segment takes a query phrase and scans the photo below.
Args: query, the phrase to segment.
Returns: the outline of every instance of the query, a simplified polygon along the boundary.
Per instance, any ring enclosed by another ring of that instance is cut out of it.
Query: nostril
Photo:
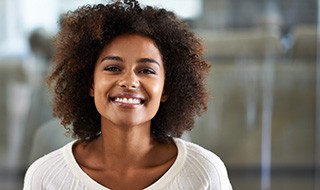
[[[125,88],[127,88],[134,89],[139,87],[139,81],[135,80],[120,80],[122,81],[118,81],[120,82],[118,83],[120,87]]]
[[[138,88],[140,83],[139,82],[138,76],[136,74],[134,70],[130,69],[129,69],[122,73],[122,74],[119,79],[118,84],[120,87],[125,88],[133,89]]]

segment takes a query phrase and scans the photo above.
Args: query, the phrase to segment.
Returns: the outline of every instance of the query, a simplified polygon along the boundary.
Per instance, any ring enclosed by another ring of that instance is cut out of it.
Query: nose
[[[121,77],[118,82],[118,85],[123,88],[134,89],[138,88],[140,84],[140,83],[137,76],[136,75],[133,71],[129,71],[125,73],[121,76]]]

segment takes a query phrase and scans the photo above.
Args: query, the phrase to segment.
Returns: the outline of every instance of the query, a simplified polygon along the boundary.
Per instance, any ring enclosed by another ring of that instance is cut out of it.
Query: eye
[[[121,70],[118,66],[110,65],[111,66],[107,66],[103,69],[106,71],[113,72],[120,72]]]
[[[148,74],[156,74],[156,73],[153,69],[149,68],[144,68],[140,70],[139,73]]]

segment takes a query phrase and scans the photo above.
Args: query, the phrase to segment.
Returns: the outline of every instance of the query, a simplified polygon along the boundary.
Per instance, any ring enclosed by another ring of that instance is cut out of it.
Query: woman
[[[84,6],[63,16],[60,21],[61,30],[56,39],[56,53],[54,59],[55,66],[49,79],[49,83],[53,89],[54,97],[53,103],[55,115],[59,117],[65,127],[72,124],[73,128],[69,130],[77,140],[39,159],[28,169],[25,179],[24,189],[172,189],[232,189],[223,163],[215,154],[196,145],[179,139],[184,131],[192,129],[195,117],[205,111],[207,106],[207,93],[203,83],[211,65],[202,59],[203,54],[201,41],[192,33],[185,23],[181,22],[172,12],[147,6],[142,8],[137,1],[129,0],[105,5]]]

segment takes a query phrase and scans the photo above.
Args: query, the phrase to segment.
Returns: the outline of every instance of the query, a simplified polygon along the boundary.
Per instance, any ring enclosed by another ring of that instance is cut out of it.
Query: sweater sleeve
[[[35,161],[28,169],[25,175],[24,182],[23,190],[38,190],[45,189],[47,184],[53,183],[51,182],[53,176],[57,175],[54,169],[60,166],[61,166],[62,158],[62,153],[61,149],[56,151],[52,152]]]
[[[43,179],[41,176],[45,170],[44,169],[44,164],[43,159],[40,159],[35,162],[29,167],[27,171],[24,179],[24,183],[23,190],[31,190],[42,189],[41,186]]]
[[[224,190],[232,190],[232,188],[228,175],[227,170],[224,164],[221,159],[218,156],[214,155],[209,156],[211,163],[211,172],[215,175],[211,175],[211,181],[216,181],[219,185],[219,189]],[[210,188],[212,187],[208,188],[211,190],[215,189],[217,188]],[[210,168],[209,165],[208,168]]]
[[[36,170],[34,166],[32,164],[28,169],[25,176],[24,180],[24,184],[23,189],[24,190],[41,189],[40,184],[41,184],[40,179],[37,179],[35,171]]]
[[[207,190],[232,190],[232,188],[228,175],[227,170],[222,160],[215,154],[197,145],[190,145],[192,146],[188,146],[188,153],[189,157],[188,161],[188,165],[192,166],[192,171],[197,171],[196,178],[199,178],[199,181],[201,181],[203,187]]]

